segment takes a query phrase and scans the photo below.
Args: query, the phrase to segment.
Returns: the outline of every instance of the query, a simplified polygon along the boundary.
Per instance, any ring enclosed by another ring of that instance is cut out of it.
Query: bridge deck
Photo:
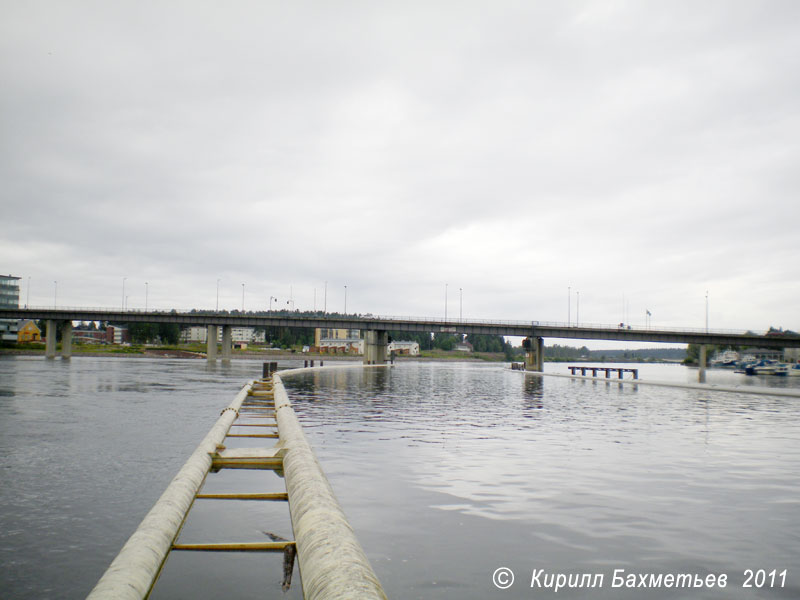
[[[800,347],[800,336],[770,335],[757,335],[746,331],[693,329],[689,328],[643,328],[585,324],[579,325],[534,321],[501,321],[483,320],[360,316],[321,314],[313,316],[275,313],[255,313],[235,314],[207,312],[148,311],[150,312],[79,308],[52,309],[48,308],[1,308],[0,318],[75,321],[107,321],[121,323],[141,322],[152,323],[175,323],[186,326],[286,327],[356,329],[371,331],[432,332],[574,339],[592,339],[648,342],[708,344],[773,348]]]

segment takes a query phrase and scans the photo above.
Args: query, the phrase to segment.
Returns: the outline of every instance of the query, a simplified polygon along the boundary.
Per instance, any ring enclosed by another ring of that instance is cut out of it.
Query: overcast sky
[[[571,287],[570,318],[583,322],[644,324],[646,309],[657,325],[703,327],[708,290],[710,327],[763,330],[771,325],[800,330],[800,1],[429,2],[192,2],[0,2],[0,183],[2,191],[0,273],[21,276],[21,303],[52,306],[57,285],[57,305],[121,307],[123,279],[129,308],[144,307],[146,286],[150,308],[214,308],[218,278],[221,308],[241,308],[243,282],[246,310],[266,309],[271,295],[305,310],[322,307],[326,280],[328,310],[347,311],[391,315],[444,316],[446,288],[449,316],[472,318],[566,321]]]

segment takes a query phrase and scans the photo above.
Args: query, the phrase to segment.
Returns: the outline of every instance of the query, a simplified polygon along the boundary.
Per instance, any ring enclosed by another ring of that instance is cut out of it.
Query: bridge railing
[[[389,328],[392,323],[429,323],[433,327],[457,327],[461,325],[487,325],[510,326],[533,329],[537,327],[562,329],[613,330],[658,333],[687,333],[733,335],[750,335],[763,336],[750,330],[734,329],[698,328],[675,326],[647,326],[631,324],[571,323],[557,321],[486,319],[447,317],[404,316],[390,315],[325,313],[318,311],[310,316],[306,313],[282,311],[252,311],[226,310],[220,311],[196,309],[165,309],[151,308],[146,311],[142,308],[128,308],[124,310],[120,307],[29,306],[25,309],[36,311],[62,311],[135,314],[184,315],[209,316],[276,317],[307,319],[331,319],[384,321]]]

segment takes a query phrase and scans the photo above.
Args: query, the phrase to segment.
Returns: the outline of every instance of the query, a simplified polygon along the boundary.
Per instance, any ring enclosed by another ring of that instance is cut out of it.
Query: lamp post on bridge
[[[272,302],[273,300],[277,301],[279,299],[275,298],[277,297],[271,296],[269,298],[269,310],[271,313],[272,309]]]
[[[323,312],[326,313],[327,311],[327,281],[325,281],[324,288],[324,301]]]
[[[347,312],[347,285],[344,285],[344,313],[346,316]]]
[[[146,293],[145,294],[145,312],[149,311],[148,310],[148,297],[149,287],[148,289],[149,283],[147,282],[145,282]]]
[[[57,307],[57,280],[55,280],[54,283],[54,309],[58,308]]]
[[[244,303],[245,287],[245,283],[242,283],[242,305],[241,312],[244,313]]]
[[[707,334],[709,330],[709,323],[708,325],[709,317],[709,307],[708,300],[709,302],[708,294],[708,290],[706,290],[705,299],[705,329]]]
[[[580,292],[576,290],[576,327],[579,326],[579,319],[580,299]]]
[[[459,321],[463,321],[463,288],[459,287]]]
[[[568,286],[568,319],[567,324],[569,328],[571,321],[571,286]]]
[[[219,308],[219,286],[221,279],[217,277],[216,294],[216,305],[215,312],[218,312]]]
[[[447,312],[448,296],[447,291],[448,293],[448,285],[449,284],[445,283],[445,304],[444,317],[446,322],[447,320]]]
[[[124,313],[125,309],[125,283],[127,279],[127,277],[123,277],[122,286],[122,310]]]

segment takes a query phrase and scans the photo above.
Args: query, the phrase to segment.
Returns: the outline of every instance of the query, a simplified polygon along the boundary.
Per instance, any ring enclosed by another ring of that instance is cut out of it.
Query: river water
[[[800,398],[562,379],[513,372],[493,363],[400,363],[392,369],[333,369],[283,379],[312,445],[379,578],[390,598],[800,598]],[[0,356],[0,598],[83,598],[241,386],[260,373],[260,361],[241,361],[209,367],[203,361],[75,357],[69,361]],[[172,553],[152,598],[300,598],[298,573],[289,594],[280,592],[281,560],[279,555]],[[285,503],[197,501],[179,541],[266,541],[265,532],[292,537]],[[614,571],[630,574],[726,574],[727,588],[632,589],[612,587]],[[280,491],[283,482],[272,472],[224,471],[209,476],[205,491]],[[675,365],[642,365],[641,378],[694,383],[698,371]],[[799,381],[746,378],[729,372],[709,371],[709,383],[799,387]],[[557,574],[591,574],[598,587],[555,590],[538,586]],[[744,588],[746,569],[777,571],[774,587]],[[502,566],[516,575],[509,589],[497,589],[491,577]],[[567,373],[566,365],[546,364],[547,372]]]

